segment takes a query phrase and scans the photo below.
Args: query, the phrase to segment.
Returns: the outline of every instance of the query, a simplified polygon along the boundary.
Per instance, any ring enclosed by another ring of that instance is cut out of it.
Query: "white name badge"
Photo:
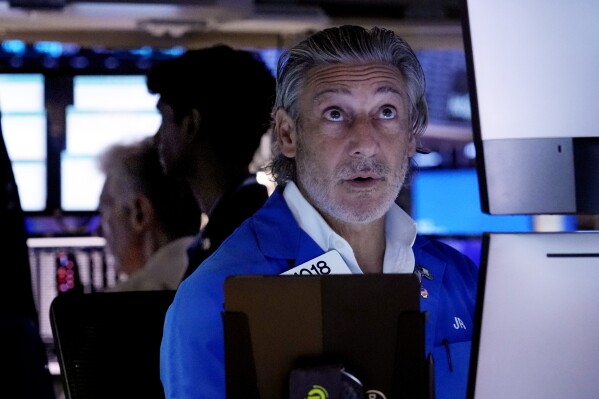
[[[352,274],[349,268],[336,250],[332,250],[309,261],[295,267],[281,274],[283,275],[317,275],[340,274]]]

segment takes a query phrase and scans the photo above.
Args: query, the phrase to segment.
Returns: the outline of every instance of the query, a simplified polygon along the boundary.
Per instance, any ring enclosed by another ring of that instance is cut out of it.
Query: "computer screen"
[[[58,276],[61,259],[68,258],[76,265],[78,277],[78,283],[83,292],[90,292],[101,291],[116,284],[117,277],[112,258],[105,251],[105,240],[101,237],[78,236],[80,237],[51,237],[29,238],[27,242],[29,250],[33,294],[38,311],[40,334],[45,343],[51,343],[53,339],[49,317],[50,306],[53,299],[60,293],[73,287],[60,288]]]
[[[0,74],[0,111],[3,136],[11,162],[21,202],[21,206],[24,211],[42,211],[46,209],[47,193],[46,171],[47,167],[46,133],[47,119],[44,104],[44,77],[40,74],[5,74]]]
[[[452,235],[479,235],[487,231],[531,231],[533,227],[533,221],[531,215],[490,215],[483,212],[481,208],[477,172],[475,168],[460,168],[456,169],[422,169],[415,172],[411,184],[411,201],[412,215],[416,222],[418,231],[422,234],[447,236]]]
[[[86,155],[77,156],[62,152],[61,157],[61,209],[65,211],[94,211],[98,210],[99,200],[105,178],[99,168],[97,157],[93,155]]]
[[[37,112],[44,109],[44,78],[42,74],[3,73],[0,73],[0,109],[3,113],[18,112]]]
[[[18,189],[22,209],[26,212],[44,211],[46,209],[47,191],[46,171],[47,169],[44,161],[17,161],[12,162],[13,172]]]
[[[570,398],[585,399],[596,398],[599,391],[599,363],[596,358],[599,351],[599,236],[596,232],[570,232],[566,233],[493,233],[485,236],[477,303],[477,312],[471,360],[468,399],[528,399],[533,398],[556,399]]]
[[[144,75],[125,75],[123,76],[76,76],[73,83],[74,104],[66,109],[66,142],[65,149],[61,156],[61,209],[65,211],[93,211],[97,210],[104,177],[99,168],[97,156],[109,146],[116,143],[129,143],[155,134],[161,124],[161,117],[156,108],[157,96],[149,93],[146,87]]]
[[[484,211],[493,214],[552,214],[599,213],[599,126],[596,122],[596,94],[599,90],[599,47],[597,41],[599,30],[596,18],[599,13],[599,1],[581,0],[574,3],[568,0],[543,1],[499,0],[488,1],[464,0],[463,28],[472,108],[472,124],[482,178],[482,203]]]
[[[73,78],[73,88],[74,104],[78,110],[93,110],[97,111],[102,110],[108,111],[121,110],[126,111],[152,110],[156,107],[157,96],[149,93],[146,87],[146,79],[145,75],[78,75]]]

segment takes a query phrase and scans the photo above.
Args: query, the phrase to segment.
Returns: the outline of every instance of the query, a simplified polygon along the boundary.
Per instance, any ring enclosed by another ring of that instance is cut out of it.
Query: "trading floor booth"
[[[464,0],[464,37],[470,83],[473,128],[476,147],[482,208],[489,214],[577,215],[599,213],[599,120],[596,94],[599,90],[599,45],[597,47],[599,3],[595,1],[494,0],[490,1]],[[477,323],[472,352],[468,399],[521,398],[596,398],[599,391],[599,311],[599,232],[593,231],[510,233],[489,232],[484,236],[477,307]]]

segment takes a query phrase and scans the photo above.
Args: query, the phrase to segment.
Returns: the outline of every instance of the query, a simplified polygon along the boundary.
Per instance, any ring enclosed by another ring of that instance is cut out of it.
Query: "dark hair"
[[[294,120],[296,126],[302,126],[297,101],[302,91],[305,80],[310,70],[319,65],[378,63],[391,65],[397,68],[405,79],[410,103],[409,111],[412,133],[417,138],[424,132],[428,121],[428,111],[425,95],[425,77],[419,61],[409,44],[391,30],[375,27],[369,30],[359,26],[347,25],[325,29],[314,34],[282,54],[278,63],[276,97],[273,114],[280,108],[286,110]],[[285,157],[279,150],[276,139],[272,140],[273,159],[270,165],[270,170],[276,182],[281,185],[296,178],[295,159]]]
[[[147,85],[150,92],[160,95],[160,100],[174,108],[175,118],[180,119],[193,109],[197,109],[201,116],[201,133],[206,135],[224,165],[242,165],[247,168],[260,142],[261,136],[266,133],[270,125],[270,114],[274,100],[275,82],[271,72],[257,54],[242,50],[238,50],[222,45],[188,51],[181,56],[155,65],[149,73],[147,79]]]
[[[100,168],[106,175],[115,176],[124,184],[118,194],[124,197],[128,195],[142,194],[146,196],[154,207],[159,224],[170,239],[191,235],[196,235],[199,231],[201,212],[189,185],[186,181],[165,174],[161,165],[157,148],[151,136],[138,142],[130,144],[115,144],[105,150],[99,158]]]

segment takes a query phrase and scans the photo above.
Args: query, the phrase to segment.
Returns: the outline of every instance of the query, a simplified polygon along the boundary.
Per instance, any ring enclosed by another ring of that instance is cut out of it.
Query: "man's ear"
[[[131,225],[135,231],[141,232],[149,229],[154,222],[155,216],[155,210],[148,197],[142,194],[135,196],[132,202],[132,211],[130,217],[130,221]]]
[[[274,128],[276,140],[283,155],[289,158],[295,157],[297,149],[297,130],[292,118],[286,111],[280,108],[275,112],[275,124]]]
[[[410,158],[414,156],[416,154],[418,146],[417,147],[417,142],[415,134],[411,131],[410,130],[409,136],[408,149]]]
[[[182,120],[182,127],[186,137],[189,138],[190,142],[194,140],[198,134],[200,129],[201,116],[199,111],[193,107],[190,112],[185,115]]]

